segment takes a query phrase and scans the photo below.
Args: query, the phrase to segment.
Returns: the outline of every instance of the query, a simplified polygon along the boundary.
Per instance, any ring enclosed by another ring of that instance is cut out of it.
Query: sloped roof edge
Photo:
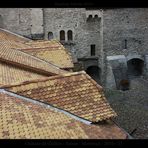
[[[31,39],[25,37],[15,33],[2,28],[0,28],[0,30],[4,31],[18,37],[23,39],[27,41],[31,41]]]
[[[12,85],[14,84],[10,85],[5,85],[0,88],[6,88],[13,87],[26,84],[39,82],[43,82],[49,80],[58,79],[59,77],[59,79],[63,77],[69,77],[75,75],[86,74],[87,78],[89,78],[93,83],[94,84],[100,89],[102,90],[102,87],[93,80],[92,79],[91,77],[87,76],[86,72],[84,71],[81,71],[77,72],[71,72],[65,73],[61,75],[49,76],[51,77],[46,78],[38,79],[27,81],[20,83],[16,84]]]

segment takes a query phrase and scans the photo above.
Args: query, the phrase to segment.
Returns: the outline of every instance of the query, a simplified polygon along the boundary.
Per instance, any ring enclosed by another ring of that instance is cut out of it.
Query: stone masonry
[[[119,84],[122,79],[128,80],[127,72],[129,66],[138,71],[139,70],[139,73],[148,79],[148,51],[147,47],[148,41],[148,8],[133,8],[99,9],[95,9],[89,10],[85,8],[0,8],[0,27],[30,38],[35,39],[49,39],[49,34],[53,38],[60,40],[60,31],[64,30],[65,34],[65,41],[61,41],[64,46],[71,52],[73,57],[74,63],[81,63],[83,68],[87,71],[88,68],[91,67],[100,69],[99,76],[101,85],[111,88],[115,89],[119,89]],[[68,40],[68,30],[72,31],[72,40]],[[142,69],[138,70],[138,62],[140,62]],[[95,53],[92,54],[92,49],[90,48],[95,48]]]

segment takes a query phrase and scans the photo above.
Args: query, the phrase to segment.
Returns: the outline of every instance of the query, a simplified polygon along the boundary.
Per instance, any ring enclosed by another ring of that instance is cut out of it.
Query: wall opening
[[[66,31],[62,30],[60,32],[60,41],[65,41],[65,32]]]
[[[143,74],[144,62],[143,60],[136,58],[134,58],[132,59],[127,62],[128,70],[128,76],[141,76]]]
[[[54,33],[50,32],[48,34],[48,40],[54,39],[53,38],[53,34]]]
[[[92,19],[92,15],[89,15],[88,19]]]
[[[68,38],[68,41],[72,41],[73,39],[73,35],[72,30],[68,30],[67,34]]]
[[[125,38],[124,43],[124,49],[127,49],[127,40]]]
[[[96,50],[95,44],[92,44],[91,47],[91,56],[95,56],[96,52],[95,54]]]
[[[124,79],[120,81],[120,90],[124,90],[123,91],[129,90],[129,86],[130,86],[129,80],[126,80]]]
[[[98,15],[95,15],[94,18],[97,19],[98,17]]]
[[[93,78],[96,82],[100,84],[100,79],[101,69],[97,66],[91,66],[86,69],[86,73]]]
[[[3,28],[3,19],[1,15],[0,16],[0,28]]]

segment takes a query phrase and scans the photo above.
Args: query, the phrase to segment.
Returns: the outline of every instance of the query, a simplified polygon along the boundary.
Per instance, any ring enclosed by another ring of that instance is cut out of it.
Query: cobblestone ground
[[[106,89],[105,91],[106,97],[115,111],[117,112],[118,116],[114,120],[124,129],[129,133],[132,133],[133,130],[135,132],[133,132],[132,136],[136,139],[148,139],[148,81],[145,80],[141,78],[138,78],[131,80],[131,89],[127,91],[113,90]]]

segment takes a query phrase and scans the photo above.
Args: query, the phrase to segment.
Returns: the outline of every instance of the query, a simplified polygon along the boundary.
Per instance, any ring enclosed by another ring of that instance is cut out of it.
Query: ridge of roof
[[[45,75],[34,72],[31,70],[26,69],[12,65],[13,64],[8,64],[5,62],[0,61],[0,86],[14,84],[20,84],[18,83],[23,82],[27,80],[27,81],[35,79],[38,79],[46,77]]]
[[[118,116],[115,112],[111,107],[105,97],[103,93],[102,87],[97,86],[97,84],[90,80],[91,78],[86,76],[87,74],[83,71],[84,72],[79,72],[71,73],[60,76],[54,76],[40,80],[36,80],[22,83],[18,85],[9,86],[1,87],[12,92],[14,92],[20,95],[29,97],[30,98],[42,101],[53,105],[63,109],[89,121],[96,122],[112,118]]]
[[[22,99],[38,105],[41,105],[47,108],[51,109],[55,111],[57,111],[61,113],[65,113],[64,114],[69,116],[72,117],[72,118],[84,123],[85,124],[90,125],[91,123],[91,122],[81,118],[73,114],[71,114],[71,113],[56,107],[51,105],[52,104],[49,104],[36,100],[23,96],[17,94],[4,89],[1,89],[0,87],[0,93],[8,94],[8,95],[19,98],[20,99]]]
[[[59,67],[52,64],[48,62],[31,55],[19,50],[10,48],[11,49],[6,48],[2,48],[1,50],[0,48],[0,60],[4,62],[6,62],[10,64],[15,64],[13,65],[20,66],[22,68],[27,68],[27,69],[35,71],[39,73],[43,73],[49,75],[57,74],[61,74],[66,72],[68,71],[65,71],[59,68]]]
[[[38,79],[27,81],[22,82],[17,84],[8,85],[4,85],[1,87],[0,88],[5,88],[3,89],[8,88],[9,88],[17,86],[26,85],[26,84],[35,83],[42,82],[50,80],[58,79],[66,77],[68,77],[78,75],[85,74],[87,73],[84,71],[80,71],[78,72],[71,72],[65,73],[61,75],[56,75],[48,77]],[[99,85],[93,80],[92,79],[90,76],[87,77],[91,80],[92,80],[93,84],[100,86],[97,88],[101,89],[103,88]],[[86,76],[88,75],[84,75]]]
[[[40,102],[31,101],[30,99],[26,99],[21,96],[19,97],[15,94],[12,95],[1,92],[0,93],[0,139],[55,139],[118,139],[125,139],[127,135],[125,135],[127,134],[112,122],[108,122],[105,124],[101,124],[95,125],[91,124],[87,124],[78,120],[67,115],[66,113],[60,112],[54,109],[47,105],[39,103]]]

